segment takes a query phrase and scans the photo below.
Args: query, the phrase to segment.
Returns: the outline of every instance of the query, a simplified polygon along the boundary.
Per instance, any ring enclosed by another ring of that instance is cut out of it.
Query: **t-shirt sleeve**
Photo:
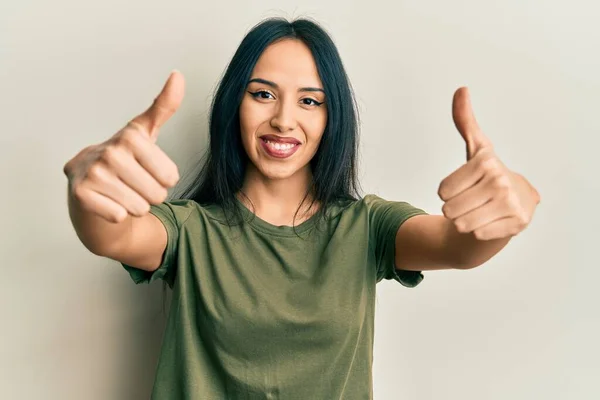
[[[421,271],[417,271],[397,270],[395,264],[395,239],[399,228],[405,221],[414,216],[427,214],[424,210],[417,208],[406,202],[388,201],[374,195],[365,196],[366,201],[369,206],[370,243],[372,243],[374,248],[377,267],[377,282],[381,281],[382,279],[395,280],[407,287],[416,287],[423,279],[423,275]]]
[[[157,270],[153,271],[147,271],[140,269],[121,263],[132,279],[136,284],[145,283],[150,283],[158,279],[163,279],[171,287],[174,285],[175,277],[179,236],[182,223],[186,220],[190,213],[191,209],[188,204],[177,201],[175,202],[166,202],[156,205],[151,205],[150,213],[157,217],[165,227],[167,234],[167,244],[161,260],[161,264]]]

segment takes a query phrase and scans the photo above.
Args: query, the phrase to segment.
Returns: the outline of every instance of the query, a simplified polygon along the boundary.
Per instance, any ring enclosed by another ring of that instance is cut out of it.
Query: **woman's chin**
[[[295,173],[297,171],[287,168],[267,168],[261,169],[261,173],[262,173],[264,177],[270,180],[283,180],[291,178]]]
[[[297,177],[302,168],[300,168],[296,165],[284,165],[287,163],[276,163],[280,165],[272,165],[275,163],[268,163],[268,162],[258,166],[258,170],[263,177],[270,180],[282,180],[289,179],[293,177]]]
[[[300,177],[305,173],[310,175],[310,168],[308,164],[304,165],[298,160],[286,159],[288,160],[275,160],[260,153],[250,158],[251,165],[249,173],[261,179],[274,180],[284,180],[293,178],[296,179]]]

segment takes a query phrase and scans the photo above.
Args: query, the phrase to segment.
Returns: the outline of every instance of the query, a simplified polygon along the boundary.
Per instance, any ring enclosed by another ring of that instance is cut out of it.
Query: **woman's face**
[[[323,88],[312,53],[304,43],[298,40],[286,39],[268,46],[260,57],[253,71],[240,106],[240,124],[243,146],[251,162],[262,175],[269,179],[286,179],[298,173],[309,173],[309,163],[316,152],[327,122],[327,110]]]

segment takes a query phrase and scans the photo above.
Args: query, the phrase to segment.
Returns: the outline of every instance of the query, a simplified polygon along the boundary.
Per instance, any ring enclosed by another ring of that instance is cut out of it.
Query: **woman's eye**
[[[315,106],[319,106],[324,103],[320,102],[319,102],[311,98],[306,98],[302,100],[305,105],[310,105],[310,106],[314,105]]]
[[[250,92],[251,95],[256,98],[267,99],[273,98],[272,97],[272,94],[266,91],[258,91],[256,92]],[[271,97],[269,97],[270,95]]]

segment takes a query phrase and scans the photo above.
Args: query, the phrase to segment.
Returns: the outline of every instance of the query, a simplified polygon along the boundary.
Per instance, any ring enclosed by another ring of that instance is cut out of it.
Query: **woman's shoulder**
[[[201,215],[207,213],[206,208],[195,201],[191,199],[171,199],[159,204],[151,206],[151,212],[158,216],[166,217],[179,226],[183,225],[189,220],[198,220]]]
[[[346,212],[363,212],[368,214],[380,212],[380,211],[384,212],[390,209],[413,209],[414,207],[408,202],[400,200],[388,200],[376,194],[367,194],[359,198],[350,200],[338,201],[334,208],[343,213]]]
[[[349,199],[339,200],[334,203],[335,206],[342,209],[367,207],[368,208],[376,204],[386,202],[388,201],[375,194],[366,194],[366,195],[353,199]]]
[[[371,194],[367,194],[360,197],[349,199],[339,199],[335,201],[330,204],[328,214],[332,217],[338,216],[349,213],[363,212],[367,212],[373,203],[378,200],[383,200],[375,195]]]
[[[375,194],[366,194],[361,200],[362,203],[369,208],[388,205],[409,204],[406,200],[392,200],[384,198],[379,195]]]
[[[192,199],[174,199],[161,204],[160,207],[168,209],[182,222],[191,221],[187,223],[210,222],[215,222],[224,225],[229,225],[234,221],[236,221],[244,215],[243,210],[237,213],[235,209],[229,209],[227,213],[222,205],[215,203],[200,203]]]
[[[170,210],[174,213],[179,214],[187,214],[192,212],[199,211],[200,207],[198,203],[193,200],[189,199],[172,199],[155,206],[166,210]]]

